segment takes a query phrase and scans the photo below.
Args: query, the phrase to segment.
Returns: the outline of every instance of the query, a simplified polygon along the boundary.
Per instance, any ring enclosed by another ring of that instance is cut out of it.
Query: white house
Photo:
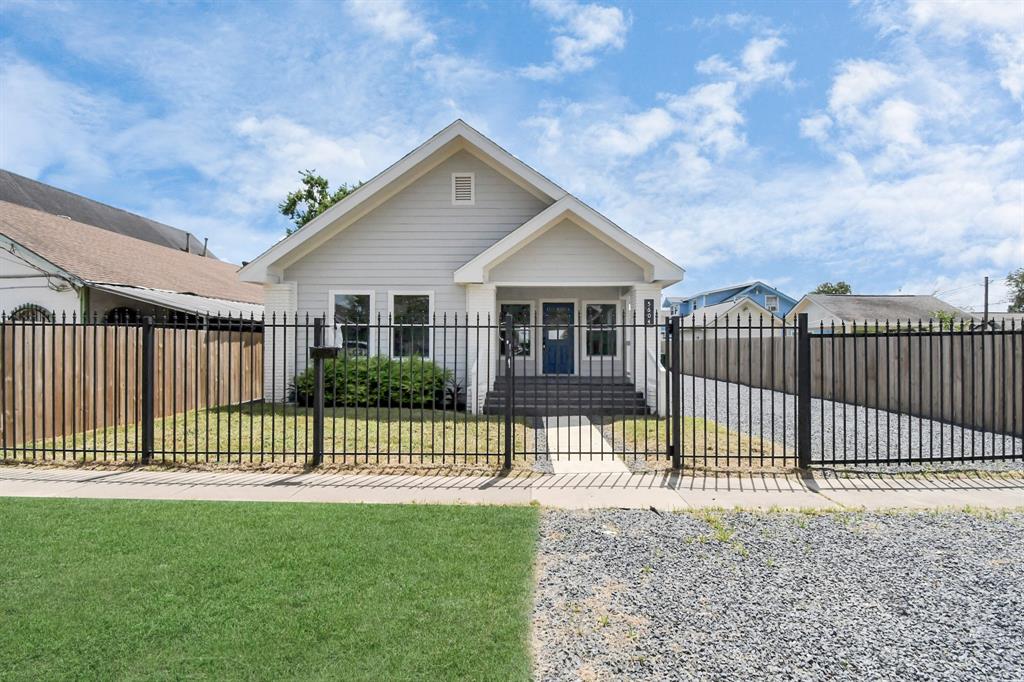
[[[785,325],[773,313],[753,299],[745,297],[699,308],[679,319],[684,338],[693,340],[756,337],[778,335],[783,335]]]
[[[456,121],[344,199],[243,267],[238,274],[243,281],[264,284],[267,315],[326,316],[337,325],[368,325],[349,343],[364,344],[371,352],[410,353],[397,339],[380,339],[371,327],[377,318],[425,325],[435,318],[487,325],[512,314],[519,329],[518,374],[615,374],[630,378],[640,391],[650,393],[646,380],[659,372],[657,323],[662,289],[683,279],[684,270],[460,120]],[[495,330],[457,335],[458,357],[446,363],[467,383],[470,410],[478,410],[499,366]],[[572,321],[618,322],[645,318],[651,321],[651,332],[635,342],[631,334],[618,329],[614,338],[566,341],[554,328]],[[301,369],[304,359],[275,346],[269,338],[267,366],[287,367],[287,375]],[[451,340],[426,340],[412,350],[431,358],[444,345],[451,353]],[[268,373],[268,395],[283,396],[282,375]]]

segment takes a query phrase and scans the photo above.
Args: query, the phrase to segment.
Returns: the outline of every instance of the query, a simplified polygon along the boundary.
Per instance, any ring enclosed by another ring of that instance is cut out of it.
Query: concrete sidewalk
[[[726,508],[857,509],[978,507],[993,509],[1024,508],[1024,479],[985,475],[895,477],[880,475],[861,475],[851,478],[752,473],[713,477],[680,475],[667,472],[640,474],[618,473],[580,473],[539,476],[434,476],[247,473],[143,470],[123,471],[2,467],[0,471],[0,496],[192,500],[395,503],[538,504],[562,508],[655,508],[663,510],[721,507]]]

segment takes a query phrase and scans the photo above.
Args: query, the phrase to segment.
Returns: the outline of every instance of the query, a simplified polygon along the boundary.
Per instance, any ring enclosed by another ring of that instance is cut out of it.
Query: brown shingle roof
[[[263,303],[262,286],[239,281],[237,274],[237,265],[176,250],[12,203],[0,201],[0,232],[13,241],[64,270],[87,282],[119,284],[195,294],[201,296],[253,303]]]

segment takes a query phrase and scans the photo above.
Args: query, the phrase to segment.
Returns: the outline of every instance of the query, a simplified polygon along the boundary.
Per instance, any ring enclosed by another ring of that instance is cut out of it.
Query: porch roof
[[[681,281],[684,275],[684,269],[624,230],[575,197],[568,195],[560,199],[455,271],[454,279],[457,284],[488,283],[490,270],[566,219],[581,227],[597,239],[643,269],[644,281],[658,283],[665,286]],[[557,281],[536,284],[557,285]],[[552,280],[557,280],[557,275],[553,273]]]

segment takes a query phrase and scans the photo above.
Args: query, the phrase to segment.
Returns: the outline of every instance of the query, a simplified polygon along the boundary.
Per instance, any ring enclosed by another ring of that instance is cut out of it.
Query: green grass
[[[504,417],[500,415],[472,415],[462,412],[370,407],[366,408],[326,408],[325,413],[325,452],[330,463],[330,453],[353,455],[346,460],[381,462],[419,460],[420,455],[456,454],[469,463],[500,464],[498,455],[504,448]],[[312,408],[257,404],[186,412],[154,421],[155,451],[165,453],[160,459],[180,461],[205,461],[207,452],[229,453],[232,461],[271,461],[293,461],[312,451]],[[36,441],[36,448],[48,458],[83,461],[104,460],[103,449],[110,459],[133,459],[140,441],[140,426],[129,424],[83,431],[64,437]],[[513,425],[516,453],[532,453],[535,441],[532,428],[520,419]],[[18,460],[21,453],[13,450],[4,453],[6,459]]]
[[[681,427],[683,458],[690,465],[728,466],[732,465],[749,466],[796,466],[795,452],[792,447],[784,448],[781,443],[772,441],[768,432],[764,438],[758,436],[752,437],[740,432],[728,429],[723,425],[714,421],[696,417],[683,416]],[[638,418],[630,417],[616,420],[606,427],[607,432],[614,434],[615,440],[621,440],[626,451],[646,451],[658,444],[667,442],[668,419]],[[667,459],[662,464],[668,464]]]
[[[21,499],[0,499],[3,529],[0,533],[0,679],[529,679],[529,621],[537,512],[534,508],[288,504]]]

